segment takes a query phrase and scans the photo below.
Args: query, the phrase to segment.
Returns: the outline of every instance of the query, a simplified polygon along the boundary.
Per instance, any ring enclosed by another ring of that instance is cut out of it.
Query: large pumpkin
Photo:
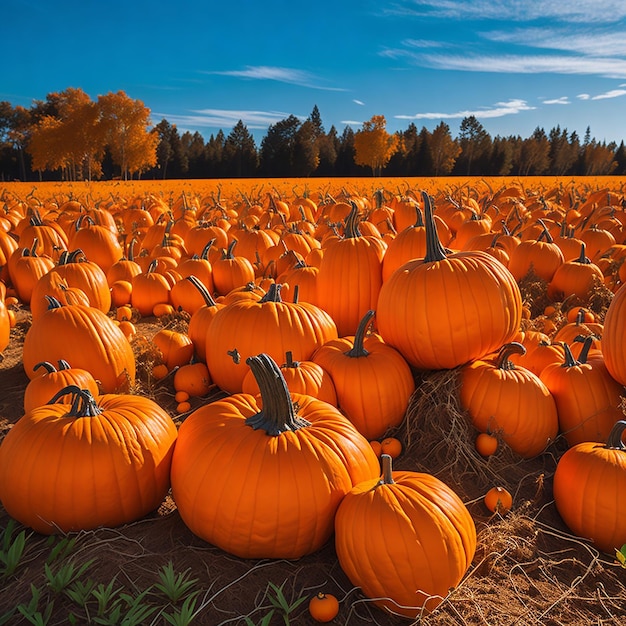
[[[623,284],[617,291],[613,297],[605,315],[603,330],[603,340],[602,347],[606,368],[614,379],[623,385],[626,385],[626,351],[624,348],[624,337],[626,337],[626,284]]]
[[[0,499],[7,512],[18,521],[44,534],[92,529],[101,526],[117,526],[137,519],[158,507],[168,490],[170,465],[177,432],[175,424],[166,412],[150,399],[134,395],[107,394],[95,400],[88,391],[68,386],[60,394],[74,394],[73,404],[49,404],[27,411],[7,434],[0,446]]]
[[[335,518],[335,547],[341,567],[353,585],[360,587],[366,597],[373,599],[375,604],[391,612],[415,618],[425,611],[433,610],[461,580],[471,564],[476,548],[476,529],[471,515],[457,494],[444,483],[432,475],[409,471],[392,471],[391,456],[383,455],[383,474],[381,479],[371,479],[357,485],[342,500]]]
[[[458,252],[448,254],[441,244],[434,224],[432,203],[428,194],[423,193],[427,239],[427,250],[425,258],[411,260],[394,271],[381,288],[376,311],[378,331],[385,341],[400,351],[409,363],[419,369],[449,369],[482,357],[500,348],[505,343],[514,339],[521,323],[522,307],[521,293],[514,278],[504,265],[485,252]]]
[[[230,553],[243,558],[298,558],[319,549],[331,536],[336,508],[344,496],[356,483],[378,476],[379,463],[369,443],[335,407],[310,396],[290,393],[276,363],[265,353],[248,359],[260,387],[261,403],[252,395],[241,393],[204,405],[189,415],[181,426],[172,464],[172,484],[173,496],[183,521],[198,536]]]
[[[554,475],[553,494],[557,510],[570,530],[578,536],[592,541],[600,550],[612,554],[626,543],[626,517],[623,513],[622,501],[626,492],[626,449],[622,437],[626,427],[626,421],[620,420],[613,426],[606,443],[594,442],[582,442],[568,449],[560,458]]]
[[[24,338],[23,351],[23,365],[26,373],[32,380],[36,375],[34,368],[40,361],[57,362],[64,359],[75,367],[89,371],[99,383],[102,394],[128,390],[135,380],[136,370],[135,357],[131,346],[123,332],[115,322],[99,309],[82,305],[61,305],[55,298],[50,298],[50,308],[32,323]]]

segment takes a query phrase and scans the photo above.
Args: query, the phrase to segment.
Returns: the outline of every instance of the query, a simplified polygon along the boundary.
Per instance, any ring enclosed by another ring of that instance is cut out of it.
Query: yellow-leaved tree
[[[120,167],[122,178],[126,180],[134,174],[138,174],[154,166],[157,161],[156,149],[159,141],[158,134],[150,132],[149,127],[150,110],[141,101],[132,99],[122,91],[97,97],[100,114],[100,123],[113,161]]]
[[[373,175],[380,175],[383,167],[385,167],[398,148],[398,136],[389,134],[386,130],[386,118],[382,115],[374,115],[370,120],[363,123],[363,128],[355,133],[354,139],[355,155],[355,164],[371,167]]]

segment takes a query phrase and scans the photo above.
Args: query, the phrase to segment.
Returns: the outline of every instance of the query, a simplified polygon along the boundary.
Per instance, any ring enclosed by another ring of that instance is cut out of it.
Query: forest
[[[557,126],[548,131],[538,126],[530,136],[491,136],[475,116],[462,118],[457,135],[443,120],[432,130],[410,123],[404,131],[387,133],[385,116],[377,115],[357,129],[346,126],[341,132],[333,125],[326,131],[317,104],[306,119],[291,115],[270,126],[258,145],[253,135],[241,119],[228,134],[220,130],[206,139],[200,132],[181,131],[164,118],[155,123],[148,108],[122,91],[102,95],[93,101],[82,89],[69,88],[62,92],[48,94],[44,101],[34,101],[30,109],[0,100],[0,180],[29,182],[65,180],[253,178],[257,177],[446,176],[594,176],[626,174],[626,148],[623,142],[600,142],[592,137],[589,126],[582,139],[576,132]]]

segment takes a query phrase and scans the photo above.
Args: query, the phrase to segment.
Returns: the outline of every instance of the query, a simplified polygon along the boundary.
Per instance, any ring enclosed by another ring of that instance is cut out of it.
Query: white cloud
[[[301,86],[316,89],[334,91],[347,91],[344,89],[324,86],[320,83],[320,79],[312,74],[303,70],[279,67],[265,66],[247,66],[242,70],[218,71],[207,71],[202,73],[257,80],[268,80]]]
[[[463,55],[441,54],[421,54],[401,49],[383,51],[382,55],[394,58],[405,58],[414,63],[436,69],[464,71],[502,73],[510,74],[517,73],[527,74],[536,73],[597,75],[622,79],[626,77],[626,59],[597,57],[591,57],[536,55]]]
[[[571,104],[570,100],[569,100],[568,96],[562,96],[562,97],[554,99],[550,99],[542,100],[543,104],[550,105],[558,104],[563,105]]]
[[[230,128],[235,126],[240,119],[249,129],[265,129],[270,125],[289,117],[289,113],[273,111],[236,110],[214,109],[193,110],[190,115],[181,115],[162,113],[153,113],[152,118],[165,118],[171,123],[183,128],[194,128],[198,127],[215,128]]]
[[[361,101],[357,99],[353,99],[353,102],[358,105],[363,106],[364,106],[364,102]]]
[[[467,110],[450,113],[432,112],[417,113],[412,115],[394,115],[396,119],[410,120],[421,119],[462,119],[466,117],[473,116],[483,119],[496,118],[514,114],[524,111],[534,110],[536,108],[529,105],[525,100],[519,99],[514,99],[507,102],[498,102],[493,107],[474,110]]]
[[[502,31],[490,31],[481,33],[482,37],[490,41],[528,46],[544,49],[559,50],[600,57],[607,57],[611,58],[626,55],[626,38],[622,32],[609,31],[602,29],[586,29],[578,31],[572,25],[565,28],[521,28]]]
[[[591,98],[590,94],[585,93],[580,93],[582,94],[578,94],[576,97],[581,100],[588,100]]]
[[[455,18],[460,20],[477,19],[521,21],[539,19],[558,19],[569,22],[594,23],[613,23],[626,15],[626,4],[621,0],[579,0],[568,3],[558,0],[501,0],[497,2],[490,0],[432,0],[406,0],[395,2],[392,8],[387,9],[386,13],[398,15],[413,15],[417,17],[434,17]]]
[[[626,95],[626,89],[616,89],[591,97],[591,100],[596,100],[609,99],[619,97]]]

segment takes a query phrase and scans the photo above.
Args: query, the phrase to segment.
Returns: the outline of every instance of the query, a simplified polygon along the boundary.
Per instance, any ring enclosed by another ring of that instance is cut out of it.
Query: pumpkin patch
[[[110,563],[137,550],[125,565],[130,576],[148,576],[144,559],[170,544],[179,566],[192,567],[197,585],[213,586],[213,600],[198,610],[211,623],[241,620],[264,603],[293,600],[293,623],[326,622],[400,624],[416,619],[500,623],[502,597],[518,619],[536,619],[548,606],[540,600],[553,587],[565,598],[574,572],[589,599],[602,583],[602,603],[615,616],[626,590],[612,559],[626,541],[615,503],[623,480],[624,356],[624,193],[617,181],[590,178],[578,180],[410,180],[400,194],[397,181],[354,179],[297,182],[273,180],[265,187],[244,180],[93,183],[88,194],[76,183],[5,184],[5,211],[19,213],[0,260],[0,353],[0,501],[0,557],[17,535],[12,524],[39,535],[111,542]],[[601,198],[611,198],[611,238],[589,220],[574,220],[573,205],[590,215]],[[30,593],[29,573],[18,565],[15,573],[2,579],[15,593]],[[597,614],[599,603],[579,600],[582,620]],[[521,582],[542,591],[516,605]],[[223,617],[222,601],[241,608]],[[55,611],[66,611],[67,599],[55,603]],[[591,569],[590,550],[602,553]],[[261,594],[270,579],[274,596]],[[112,531],[124,547],[113,548]]]

